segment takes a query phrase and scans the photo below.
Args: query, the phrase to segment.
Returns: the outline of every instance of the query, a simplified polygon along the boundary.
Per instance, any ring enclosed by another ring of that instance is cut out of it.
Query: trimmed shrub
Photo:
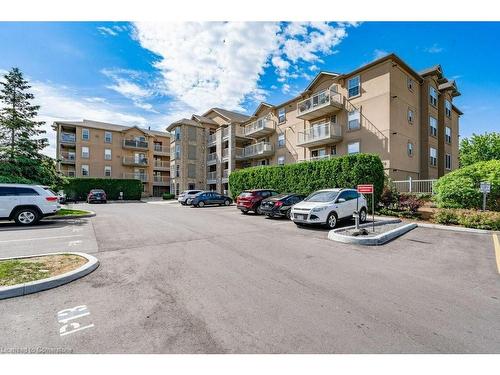
[[[436,195],[434,199],[438,206],[442,208],[482,208],[483,195],[479,190],[480,181],[488,181],[492,184],[491,191],[487,198],[487,208],[496,211],[500,211],[500,160],[491,160],[489,161],[480,162],[456,170],[445,175],[438,180],[435,186]]]
[[[432,219],[434,222],[447,225],[448,224],[452,224],[457,225],[458,223],[458,211],[453,209],[441,209],[439,210],[433,214]]]
[[[115,200],[119,199],[119,193],[123,191],[123,200],[137,200],[141,198],[143,187],[141,181],[136,179],[120,179],[98,178],[70,178],[67,184],[63,188],[64,191],[68,199],[75,200],[85,200],[90,190],[95,189],[103,189],[106,193],[108,200]]]
[[[0,175],[0,183],[5,183],[24,184],[34,184],[34,182],[30,180],[23,177],[17,176],[10,176]]]
[[[229,185],[231,194],[233,198],[237,196],[244,190],[262,188],[274,189],[280,192],[292,192],[304,194],[309,194],[319,189],[332,188],[354,188],[359,184],[373,184],[375,189],[375,202],[379,200],[384,184],[384,170],[383,165],[378,155],[370,154],[356,154],[343,156],[324,160],[303,162],[281,166],[263,166],[247,168],[232,172],[229,176]]]
[[[493,230],[500,230],[500,213],[491,211],[466,210],[446,209],[441,209],[433,215],[433,221],[442,224],[451,224],[460,225],[471,228]]]
[[[163,193],[162,197],[164,201],[165,200],[170,200],[175,198],[175,195],[170,193]]]

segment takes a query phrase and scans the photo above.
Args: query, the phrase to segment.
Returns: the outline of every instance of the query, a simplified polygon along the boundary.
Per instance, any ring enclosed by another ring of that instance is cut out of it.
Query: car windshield
[[[339,192],[338,190],[333,190],[335,191],[321,191],[315,192],[310,195],[306,198],[305,197],[304,201],[315,202],[329,202],[335,200]]]
[[[250,192],[243,192],[238,196],[241,198],[251,197],[253,194]]]

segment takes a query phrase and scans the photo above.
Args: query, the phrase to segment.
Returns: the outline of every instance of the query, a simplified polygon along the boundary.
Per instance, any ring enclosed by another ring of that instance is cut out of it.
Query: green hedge
[[[106,193],[108,200],[115,200],[119,199],[119,193],[123,191],[123,200],[137,200],[141,198],[141,194],[143,189],[141,181],[136,179],[120,179],[98,178],[70,178],[68,182],[63,189],[68,199],[85,200],[90,189],[103,189]]]
[[[164,201],[165,200],[170,200],[175,198],[175,195],[171,193],[163,193],[162,197]]]
[[[332,188],[354,188],[359,184],[374,184],[375,190],[375,198],[377,203],[384,185],[384,170],[383,165],[378,155],[368,154],[357,154],[316,161],[303,162],[281,166],[262,166],[247,168],[232,172],[229,176],[229,185],[231,194],[233,198],[237,196],[244,190],[248,189],[265,188],[274,189],[280,192],[291,192],[309,194],[319,189]]]
[[[441,209],[433,215],[432,220],[437,223],[442,224],[447,224],[460,225],[471,228],[493,230],[500,230],[500,212],[484,211],[486,212],[475,210]]]
[[[487,209],[496,211],[500,211],[500,160],[491,160],[489,161],[479,162],[456,170],[445,175],[438,180],[435,187],[436,194],[434,199],[439,207],[446,208],[482,208],[483,195],[479,190],[480,181],[488,181],[492,184],[491,191],[487,198]]]
[[[23,177],[17,176],[10,176],[0,175],[0,183],[5,183],[24,184],[34,184],[34,182],[30,180]]]

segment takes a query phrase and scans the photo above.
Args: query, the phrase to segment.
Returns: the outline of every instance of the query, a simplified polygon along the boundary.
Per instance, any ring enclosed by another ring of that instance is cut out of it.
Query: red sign
[[[357,187],[357,191],[360,193],[368,193],[373,194],[374,189],[372,184],[365,184],[363,185],[358,185]]]

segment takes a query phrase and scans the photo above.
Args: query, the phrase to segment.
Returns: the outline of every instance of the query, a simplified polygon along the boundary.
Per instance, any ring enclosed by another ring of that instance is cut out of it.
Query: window
[[[437,107],[437,104],[438,98],[436,89],[434,87],[430,86],[429,91],[429,98],[431,105]]]
[[[430,115],[429,122],[429,127],[430,125],[429,131],[431,136],[433,136],[437,137],[437,125],[438,127],[437,121],[438,120],[431,116]]]
[[[111,166],[105,166],[104,169],[104,176],[107,177],[111,177]]]
[[[331,150],[330,154],[333,155],[337,155],[337,147],[338,146],[335,145],[331,146]]]
[[[278,147],[281,148],[285,147],[285,135],[286,134],[282,133],[278,135]]]
[[[188,178],[196,178],[196,164],[188,164]]]
[[[450,170],[451,170],[451,154],[445,154],[445,169]]]
[[[412,79],[409,77],[407,77],[407,88],[411,91],[413,91],[414,83],[413,79]]]
[[[90,139],[90,133],[89,129],[84,128],[83,130],[82,128],[82,140],[87,141]]]
[[[195,188],[195,184],[193,183],[189,183],[188,186],[188,190],[194,190]]]
[[[412,124],[414,123],[414,112],[413,110],[409,108],[407,112],[407,118],[409,123]]]
[[[83,165],[81,166],[82,176],[89,176],[89,166],[87,165]]]
[[[414,147],[412,143],[410,142],[408,142],[407,147],[407,153],[409,157],[413,156],[413,151]]]
[[[105,132],[104,141],[106,143],[112,143],[112,133],[108,131]]]
[[[356,109],[348,113],[348,130],[352,130],[359,129],[360,127],[360,113],[359,109]]]
[[[337,122],[337,115],[335,114],[330,117],[330,121],[332,124],[336,124]]]
[[[180,158],[180,145],[175,145],[175,158],[178,159]]]
[[[111,149],[105,149],[104,155],[104,159],[107,160],[111,160],[112,158]]]
[[[30,188],[19,187],[15,187],[13,188],[14,192],[14,195],[19,196],[38,196],[39,194],[34,189]]]
[[[318,149],[314,150],[311,151],[311,157],[314,158],[322,158],[326,156],[326,151],[323,147],[322,149]]]
[[[360,142],[358,141],[359,142],[354,142],[348,143],[348,147],[347,148],[348,154],[356,154],[360,152]]]
[[[284,107],[278,110],[278,121],[280,125],[286,121],[286,111]]]
[[[429,157],[430,155],[430,165],[432,166],[436,166],[437,164],[437,151],[436,149],[431,147],[430,150]]]
[[[197,146],[193,145],[189,145],[188,148],[188,159],[191,160],[196,160],[197,150]]]
[[[452,106],[450,101],[446,100],[445,101],[445,114],[447,117],[451,117],[451,112]]]
[[[284,165],[285,163],[285,158],[284,156],[280,156],[279,158],[278,156],[278,165]]]
[[[84,147],[81,148],[81,154],[82,158],[89,158],[89,148],[84,146]]]
[[[356,76],[348,80],[348,96],[349,98],[359,96],[360,94],[360,76]]]
[[[180,166],[178,163],[176,166],[176,177],[180,177]]]
[[[451,135],[451,128],[449,127],[445,127],[445,142],[450,144],[452,140]]]
[[[175,140],[180,140],[181,134],[181,129],[179,126],[175,128]]]

